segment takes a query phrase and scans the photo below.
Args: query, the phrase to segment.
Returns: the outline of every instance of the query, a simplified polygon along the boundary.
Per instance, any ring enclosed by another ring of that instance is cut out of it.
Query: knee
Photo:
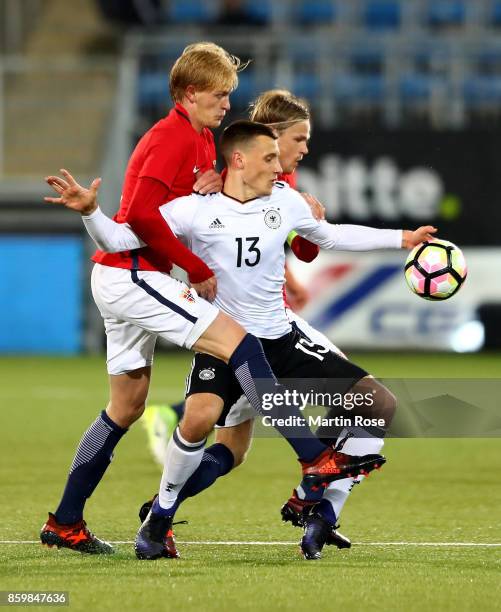
[[[375,409],[377,413],[378,418],[384,418],[387,428],[391,423],[397,408],[397,400],[395,396],[388,388],[383,385],[378,383],[376,391]]]
[[[209,393],[197,393],[188,397],[186,401],[184,415],[179,425],[179,430],[182,436],[187,442],[194,443],[201,441],[210,434],[220,415],[223,408],[223,401],[219,396]]]
[[[391,423],[397,408],[397,400],[395,396],[389,389],[379,382],[371,377],[366,377],[358,382],[353,389],[362,394],[367,398],[364,406],[360,408],[360,412],[363,416],[380,419],[384,419],[387,428]]]
[[[189,418],[185,415],[179,424],[179,431],[181,435],[187,442],[192,443],[199,442],[207,437],[213,429],[214,422],[203,415],[196,417],[191,416]]]
[[[141,417],[145,409],[145,401],[137,401],[139,402],[127,403],[110,402],[108,406],[107,412],[111,419],[123,428],[129,427]]]

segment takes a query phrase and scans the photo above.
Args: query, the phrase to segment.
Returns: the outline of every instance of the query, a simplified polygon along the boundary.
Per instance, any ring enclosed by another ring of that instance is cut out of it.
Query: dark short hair
[[[247,120],[238,120],[226,127],[221,135],[219,142],[220,151],[227,163],[231,157],[231,154],[237,146],[246,143],[259,136],[266,136],[274,140],[278,139],[277,133],[270,127],[264,124]]]

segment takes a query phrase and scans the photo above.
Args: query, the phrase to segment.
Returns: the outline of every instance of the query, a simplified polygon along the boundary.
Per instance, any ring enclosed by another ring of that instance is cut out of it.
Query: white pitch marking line
[[[353,542],[353,546],[414,546],[437,547],[501,547],[501,542],[495,543],[469,542],[403,542]],[[177,540],[177,544],[200,545],[254,546],[293,546],[298,544],[297,540],[293,542],[287,541],[197,541],[185,541]],[[40,540],[0,540],[0,544],[39,544]],[[113,541],[109,544],[125,544],[129,545],[134,544],[134,541]]]

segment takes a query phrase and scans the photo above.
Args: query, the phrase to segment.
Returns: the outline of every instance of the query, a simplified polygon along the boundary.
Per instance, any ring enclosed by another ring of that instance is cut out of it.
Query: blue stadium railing
[[[336,30],[332,28],[294,29],[283,24],[277,28],[227,33],[220,29],[183,28],[183,34],[179,34],[179,28],[165,28],[164,33],[132,36],[129,47],[138,59],[137,100],[139,112],[150,120],[162,115],[169,103],[167,77],[171,64],[186,45],[197,40],[209,38],[244,58],[252,58],[252,63],[240,76],[239,88],[232,95],[233,108],[241,112],[258,93],[271,87],[287,87],[310,100],[316,120],[325,126],[355,119],[360,111],[377,115],[377,119],[388,125],[398,125],[416,115],[421,120],[429,120],[436,127],[460,128],[487,110],[490,119],[501,120],[500,80],[501,76],[501,38],[495,30],[474,29],[458,33],[443,32],[430,34],[428,30],[409,29],[406,34],[361,30],[357,27]],[[495,5],[491,2],[483,7],[493,9]],[[383,0],[374,0],[374,4],[383,4]],[[449,112],[452,103],[456,111]]]
[[[489,27],[497,27],[501,25],[501,0],[279,0],[242,0],[241,9],[244,15],[248,15],[250,20],[257,19],[263,22],[274,24],[285,22],[293,26],[348,25],[365,28],[371,31],[396,31],[410,24],[415,27],[433,30],[454,27],[467,27],[473,24]],[[223,10],[223,2],[219,0],[170,0],[165,11],[165,21],[174,24],[209,24],[217,21]]]

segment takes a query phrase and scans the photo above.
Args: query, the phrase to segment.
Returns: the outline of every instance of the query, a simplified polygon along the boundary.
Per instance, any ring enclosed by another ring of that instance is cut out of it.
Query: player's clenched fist
[[[197,293],[201,297],[211,302],[215,299],[217,291],[217,281],[215,276],[213,276],[208,279],[200,283],[192,283],[192,287]]]
[[[205,195],[211,193],[218,193],[222,190],[223,182],[221,175],[214,170],[211,169],[201,174],[199,171],[196,176],[197,180],[193,186],[193,191],[202,195]]]
[[[50,203],[63,205],[67,208],[79,212],[83,215],[88,215],[97,209],[98,205],[97,200],[97,192],[101,182],[101,178],[95,178],[88,189],[78,184],[70,173],[66,169],[61,169],[60,172],[65,178],[63,179],[57,176],[49,176],[44,179],[60,197],[45,197],[44,200]]]

